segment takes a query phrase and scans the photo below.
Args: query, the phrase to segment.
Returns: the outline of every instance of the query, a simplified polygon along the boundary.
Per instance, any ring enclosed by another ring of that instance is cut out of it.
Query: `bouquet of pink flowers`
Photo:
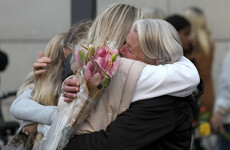
[[[109,44],[104,44],[100,47],[96,48],[92,45],[80,45],[76,46],[74,51],[78,68],[77,72],[75,76],[80,83],[80,91],[77,96],[77,100],[74,100],[70,103],[66,103],[62,101],[59,101],[58,108],[58,112],[53,123],[47,133],[39,144],[35,149],[45,149],[50,150],[63,149],[66,145],[71,137],[75,134],[78,127],[82,124],[89,114],[91,110],[97,102],[101,96],[104,90],[109,84],[111,80],[115,73],[118,66],[118,50],[116,49],[112,51],[108,45]]]

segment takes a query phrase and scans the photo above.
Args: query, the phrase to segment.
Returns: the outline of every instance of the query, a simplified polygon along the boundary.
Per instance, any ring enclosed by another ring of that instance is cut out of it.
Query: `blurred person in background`
[[[212,111],[215,95],[213,87],[212,74],[211,74],[213,59],[214,51],[215,45],[214,47],[214,42],[211,36],[211,33],[206,22],[206,20],[204,12],[200,9],[196,7],[190,7],[184,10],[184,15],[187,20],[191,23],[191,37],[195,60],[194,63],[197,68],[201,78],[204,82],[205,90],[204,88],[204,93],[201,97],[201,101],[202,105],[203,106],[208,110],[206,111],[212,112]]]
[[[6,53],[4,53],[0,48],[0,71],[4,71],[8,64],[8,57]]]
[[[230,68],[229,70],[230,62],[230,45],[229,45],[227,53],[223,62],[220,78],[218,86],[218,90],[215,102],[214,108],[213,115],[211,119],[212,126],[215,132],[220,133],[221,133],[219,136],[217,147],[218,150],[229,150],[230,148],[230,140],[225,138],[224,137],[223,135],[227,133],[229,136],[230,134]]]
[[[165,18],[166,21],[173,25],[173,26],[177,31],[179,34],[182,43],[183,53],[184,51],[184,56],[188,58],[188,59],[194,63],[195,61],[195,57],[192,45],[190,36],[191,32],[191,25],[189,21],[184,17],[180,15],[176,14],[172,15],[171,15]]]

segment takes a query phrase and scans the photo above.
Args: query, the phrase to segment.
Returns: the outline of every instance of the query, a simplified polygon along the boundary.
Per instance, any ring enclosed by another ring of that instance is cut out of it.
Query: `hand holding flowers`
[[[77,69],[75,77],[80,83],[80,91],[77,95],[77,99],[70,103],[65,103],[62,101],[59,102],[58,107],[58,112],[54,121],[49,130],[40,143],[36,149],[47,149],[51,150],[62,149],[65,147],[69,140],[76,132],[79,126],[80,126],[90,113],[91,110],[97,102],[101,96],[105,88],[108,87],[111,80],[115,73],[118,66],[118,49],[111,51],[108,44],[104,44],[98,48],[96,48],[92,45],[79,45],[75,47],[75,52]]]

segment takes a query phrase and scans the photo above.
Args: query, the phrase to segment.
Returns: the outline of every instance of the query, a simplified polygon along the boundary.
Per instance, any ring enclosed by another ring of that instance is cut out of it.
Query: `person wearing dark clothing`
[[[72,53],[70,53],[65,59],[63,65],[61,73],[61,82],[63,82],[68,76],[73,75],[73,70],[72,72],[70,62],[72,57]]]
[[[106,129],[94,132],[88,134],[76,135],[70,140],[65,150],[75,150],[73,149],[84,150],[148,150],[152,149],[157,150],[167,149],[174,150],[186,150],[190,149],[191,134],[192,128],[192,119],[193,121],[191,103],[194,103],[190,96],[182,98],[170,96],[164,96],[138,101],[131,103],[130,108],[126,111],[118,116]]]
[[[7,54],[0,50],[0,71],[6,70],[4,69],[7,67],[8,63],[8,58]]]
[[[195,56],[193,50],[193,46],[191,42],[190,36],[191,30],[191,25],[189,21],[184,17],[180,15],[176,14],[169,16],[168,17],[164,19],[171,24],[177,31],[179,34],[181,41],[184,54],[184,56],[188,58],[188,59],[194,63],[195,61]]]

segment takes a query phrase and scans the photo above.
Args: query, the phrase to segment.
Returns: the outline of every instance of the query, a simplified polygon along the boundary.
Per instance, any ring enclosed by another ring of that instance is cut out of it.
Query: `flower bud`
[[[93,46],[92,45],[89,49],[87,54],[89,58],[90,57],[93,56],[95,51],[95,47]]]
[[[112,62],[114,62],[116,59],[117,53],[115,53],[110,57],[112,58]]]

